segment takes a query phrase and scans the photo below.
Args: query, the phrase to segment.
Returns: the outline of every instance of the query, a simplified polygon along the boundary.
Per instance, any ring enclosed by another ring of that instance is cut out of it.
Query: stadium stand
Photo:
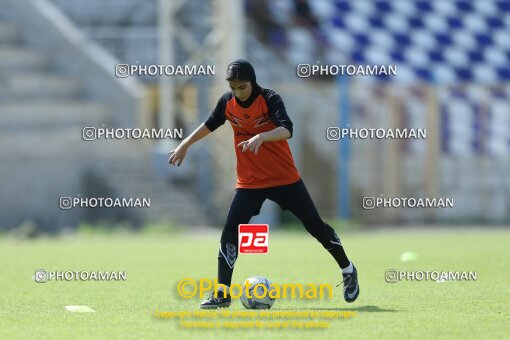
[[[510,6],[508,1],[497,0],[481,1],[365,1],[327,0],[302,1],[288,0],[246,0],[246,13],[248,17],[247,53],[261,73],[261,79],[282,90],[290,110],[303,129],[304,144],[295,145],[301,164],[308,164],[303,157],[317,153],[315,169],[305,170],[313,182],[319,168],[334,177],[336,145],[318,140],[316,135],[324,135],[324,126],[338,124],[338,106],[318,107],[315,102],[339,103],[339,94],[330,88],[337,85],[330,78],[305,81],[283,71],[300,63],[345,64],[397,64],[397,77],[363,77],[350,79],[352,127],[369,127],[377,122],[385,127],[397,118],[399,127],[425,127],[433,110],[439,113],[439,159],[433,164],[425,156],[430,153],[424,141],[410,141],[398,146],[397,167],[413,168],[415,175],[398,182],[400,192],[424,195],[427,173],[437,170],[441,179],[433,186],[439,186],[440,193],[455,192],[457,215],[434,216],[435,220],[472,218],[501,220],[509,215],[505,210],[510,183],[493,184],[490,179],[499,176],[510,153],[510,142],[507,137],[510,127],[509,109],[510,45],[507,34],[510,27]],[[106,7],[100,1],[54,0],[89,35],[123,60],[147,63],[157,60],[156,35],[156,1],[150,1],[142,8],[134,1],[110,1]],[[374,156],[372,162],[353,160],[352,173],[358,174],[352,179],[354,198],[376,189],[384,193],[386,174],[371,184],[370,174],[381,161]],[[322,210],[334,215],[332,185],[317,180],[310,190],[326,194],[317,201]],[[364,150],[375,154],[382,148],[377,141],[367,143],[354,141],[351,148],[356,151]],[[460,169],[469,173],[465,178],[484,177],[482,181],[462,181],[455,173]],[[405,220],[425,218],[409,211],[398,218]],[[309,119],[312,111],[316,119]],[[97,14],[99,6],[102,14]]]
[[[175,185],[173,190],[161,190],[161,179],[153,172],[150,147],[143,141],[116,140],[87,142],[82,139],[82,128],[88,126],[99,127],[141,127],[139,121],[143,108],[143,89],[134,78],[120,81],[114,77],[115,59],[84,36],[57,8],[47,1],[3,1],[0,22],[0,146],[3,159],[0,175],[10,180],[3,182],[0,200],[3,208],[2,228],[14,228],[28,221],[37,227],[48,231],[68,227],[75,227],[79,222],[94,223],[105,220],[118,221],[128,220],[139,224],[152,220],[170,220],[182,224],[205,225],[205,217],[192,208],[200,204],[196,197]],[[151,197],[150,214],[146,211],[129,212],[113,209],[85,209],[59,210],[59,197],[96,195],[100,194],[115,197]]]

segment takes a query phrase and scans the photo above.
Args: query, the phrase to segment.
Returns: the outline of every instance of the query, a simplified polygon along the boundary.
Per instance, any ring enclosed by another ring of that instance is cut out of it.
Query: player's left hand
[[[247,140],[241,142],[236,146],[242,148],[243,153],[247,150],[251,151],[257,154],[260,147],[264,142],[263,138],[259,134]]]

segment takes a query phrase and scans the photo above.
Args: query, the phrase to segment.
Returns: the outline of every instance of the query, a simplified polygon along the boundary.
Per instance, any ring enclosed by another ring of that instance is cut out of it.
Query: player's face
[[[242,101],[246,101],[250,96],[252,92],[252,86],[250,81],[238,80],[229,80],[229,85],[235,97]]]

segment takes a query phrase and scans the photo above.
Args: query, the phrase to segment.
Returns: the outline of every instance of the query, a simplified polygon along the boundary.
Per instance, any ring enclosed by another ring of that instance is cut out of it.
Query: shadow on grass
[[[299,308],[277,308],[280,310],[308,310],[339,311],[354,311],[362,313],[372,313],[395,312],[399,312],[399,310],[381,308],[377,306],[368,305],[366,306],[353,307],[345,308],[325,307],[319,308],[321,307]]]

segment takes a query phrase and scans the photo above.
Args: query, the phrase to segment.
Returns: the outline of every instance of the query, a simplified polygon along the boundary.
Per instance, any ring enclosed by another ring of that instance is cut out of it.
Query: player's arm
[[[272,130],[258,134],[246,141],[240,142],[237,146],[241,148],[244,153],[247,150],[251,151],[257,154],[260,147],[264,142],[270,142],[277,141],[290,138],[291,134],[289,130],[283,126],[279,126]]]
[[[267,104],[269,117],[276,126],[275,129],[257,135],[246,141],[239,143],[238,146],[242,148],[243,152],[249,150],[257,154],[260,147],[264,142],[268,142],[277,141],[290,138],[292,137],[293,129],[293,124],[287,114],[285,106],[281,97],[273,91],[264,89],[263,96]]]
[[[232,94],[228,93],[220,97],[216,106],[212,111],[207,120],[203,123],[185,139],[182,141],[176,149],[171,151],[168,163],[175,166],[175,165],[180,166],[184,158],[189,147],[196,142],[205,137],[215,130],[220,126],[224,124],[226,120],[225,113],[226,102],[230,99],[231,95]]]
[[[263,142],[268,142],[277,141],[290,138],[291,134],[289,130],[283,126],[279,126],[272,130],[267,132],[261,133],[259,135]]]
[[[179,146],[174,150],[170,151],[169,156],[170,154],[169,161],[168,159],[169,164],[174,165],[180,166],[186,155],[186,153],[189,147],[196,142],[210,134],[211,132],[206,126],[203,122],[198,128],[179,144]]]

